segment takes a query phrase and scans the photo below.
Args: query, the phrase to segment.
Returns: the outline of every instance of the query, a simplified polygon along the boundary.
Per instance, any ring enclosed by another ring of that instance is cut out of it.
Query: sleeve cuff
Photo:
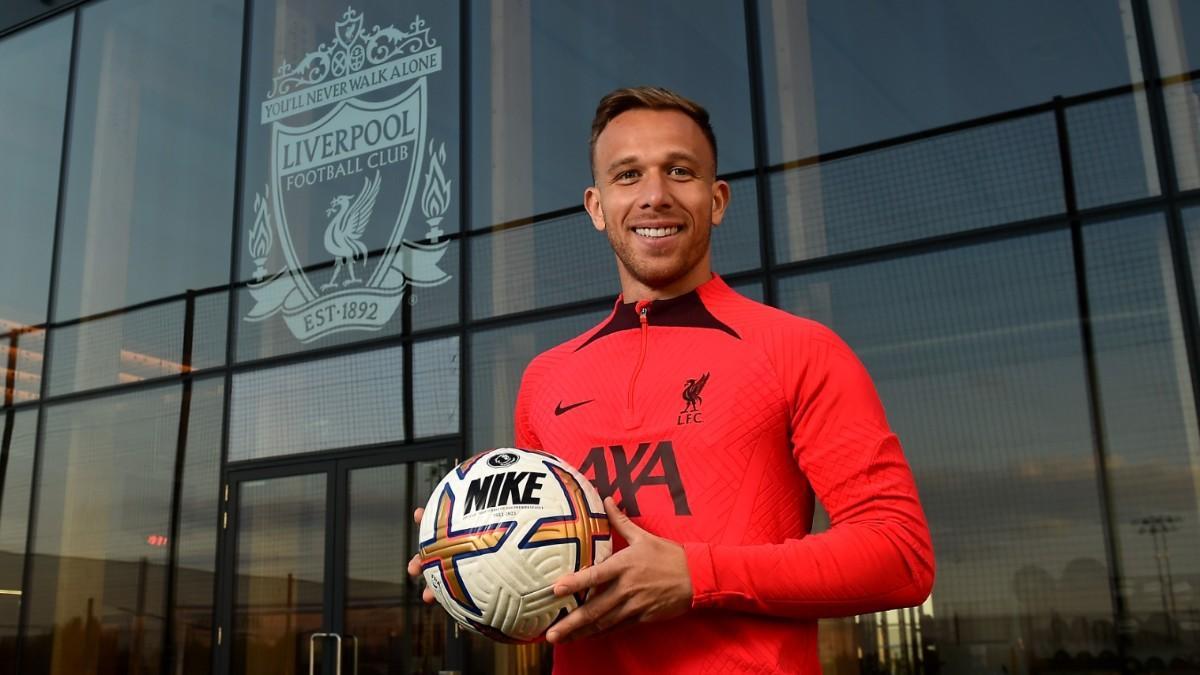
[[[683,543],[693,593],[692,608],[702,608],[712,606],[716,595],[717,587],[710,545],[706,543]]]

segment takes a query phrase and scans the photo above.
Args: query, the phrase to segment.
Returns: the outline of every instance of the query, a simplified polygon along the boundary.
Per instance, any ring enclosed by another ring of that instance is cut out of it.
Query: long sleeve
[[[684,544],[694,591],[693,607],[714,607],[809,619],[851,615],[919,604],[928,596],[934,579],[934,560],[928,528],[918,497],[913,477],[896,436],[890,432],[877,393],[864,367],[840,338],[819,325],[808,330],[800,341],[781,338],[772,356],[791,410],[791,438],[794,457],[832,521],[827,532],[773,544],[751,545]]]

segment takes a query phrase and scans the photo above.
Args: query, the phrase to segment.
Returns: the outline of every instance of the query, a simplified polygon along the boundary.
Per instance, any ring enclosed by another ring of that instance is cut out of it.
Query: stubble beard
[[[655,289],[667,287],[688,275],[691,271],[703,258],[703,252],[709,248],[711,235],[704,241],[698,242],[701,253],[694,256],[695,247],[690,247],[680,253],[664,257],[660,260],[665,264],[653,264],[657,259],[651,258],[649,263],[637,256],[628,241],[622,240],[614,236],[612,228],[607,228],[606,235],[622,269],[634,280],[648,288]]]

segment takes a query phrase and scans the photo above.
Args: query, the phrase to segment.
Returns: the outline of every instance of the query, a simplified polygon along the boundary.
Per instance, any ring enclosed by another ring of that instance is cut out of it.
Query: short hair
[[[648,86],[627,88],[619,88],[605,95],[599,102],[592,122],[589,144],[589,164],[594,176],[595,170],[594,164],[595,148],[598,138],[611,121],[624,112],[639,109],[677,111],[686,115],[698,125],[708,142],[712,151],[715,171],[717,164],[717,141],[711,125],[708,111],[698,103],[665,88]]]

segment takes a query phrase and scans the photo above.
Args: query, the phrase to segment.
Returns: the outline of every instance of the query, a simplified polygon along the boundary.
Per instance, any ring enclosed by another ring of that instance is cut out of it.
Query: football
[[[583,596],[554,597],[552,585],[561,576],[598,563],[612,554],[609,526],[601,498],[588,479],[566,463],[548,453],[502,447],[481,453],[456,466],[439,482],[429,499],[419,528],[419,548],[424,579],[443,608],[461,625],[496,640],[508,642],[538,641],[556,620],[582,603]]]

